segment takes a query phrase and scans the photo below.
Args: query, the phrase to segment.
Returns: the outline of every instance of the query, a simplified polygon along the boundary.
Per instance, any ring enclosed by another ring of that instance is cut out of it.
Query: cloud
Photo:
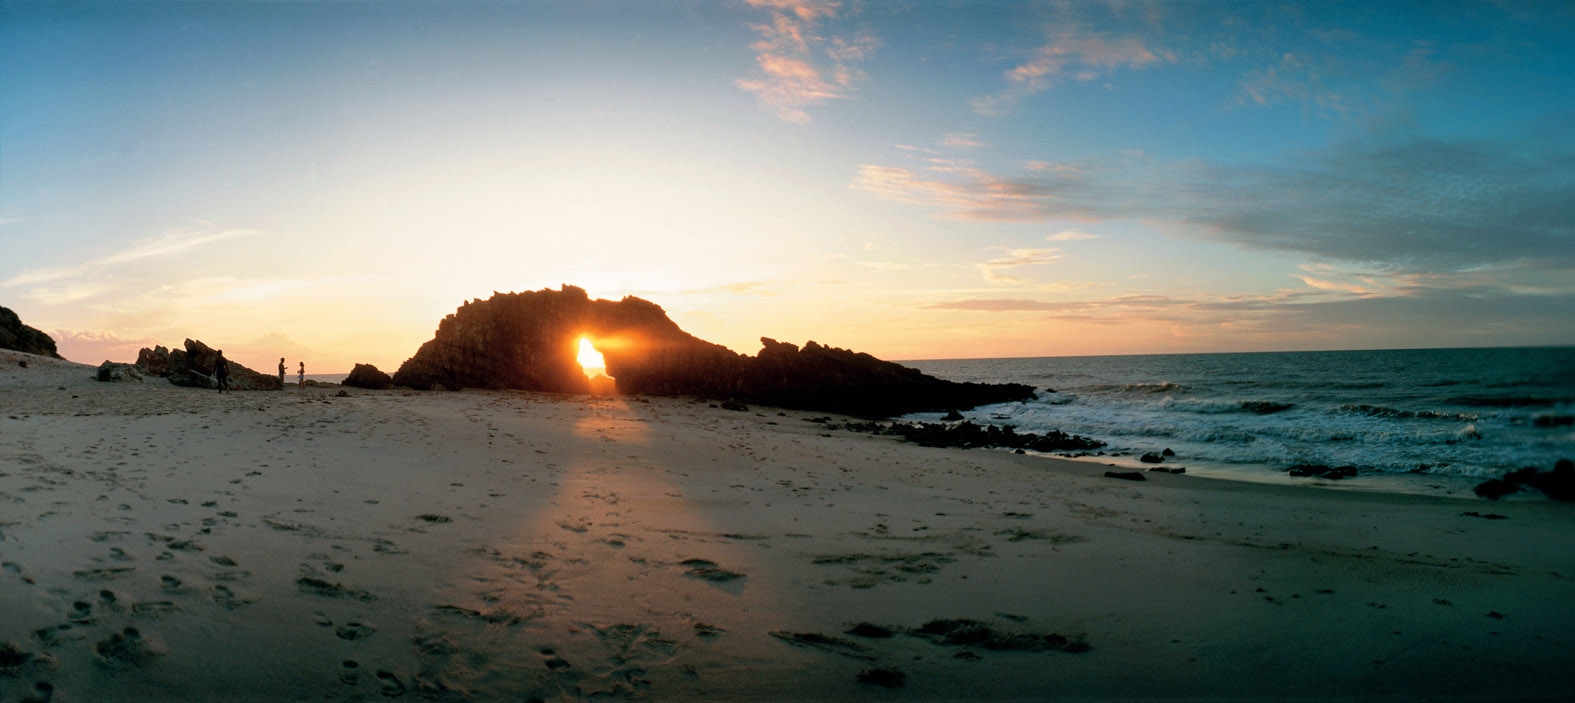
[[[1002,247],[994,247],[990,249],[1001,251],[1003,255],[977,265],[986,280],[993,283],[1023,284],[1028,282],[1021,278],[1005,275],[1001,271],[1023,267],[1057,263],[1066,258],[1055,248],[1028,248],[1010,249]]]
[[[1093,240],[1103,238],[1099,235],[1082,232],[1078,230],[1065,230],[1060,232],[1047,236],[1045,240],[1054,242],[1059,241]]]
[[[1139,69],[1176,60],[1173,53],[1152,50],[1144,39],[1134,36],[1112,36],[1106,33],[1080,34],[1076,31],[1062,29],[1041,46],[1033,50],[1027,60],[1004,72],[1002,78],[1005,85],[999,92],[969,100],[970,104],[977,113],[988,116],[998,116],[1012,111],[1022,100],[1047,90],[1068,78],[1080,82],[1090,82],[1120,69]]]
[[[823,22],[836,19],[841,3],[820,0],[748,0],[751,6],[771,10],[771,22],[750,25],[760,38],[752,45],[762,77],[736,80],[735,85],[756,95],[761,104],[775,111],[778,118],[802,125],[812,120],[806,108],[835,99],[851,97],[853,86],[865,78],[854,65],[871,57],[880,43],[865,31],[824,37],[817,33]]]
[[[1076,175],[1054,174],[1029,178],[1014,178],[995,175],[975,167],[954,163],[934,163],[922,172],[900,167],[859,164],[852,187],[895,201],[941,209],[943,217],[951,219],[999,221],[1037,221],[1047,219],[1050,213],[1075,212],[1081,208],[1065,197],[1077,193]]]
[[[978,135],[970,133],[949,133],[943,136],[942,143],[945,147],[966,149],[979,148],[987,146],[979,140]]]
[[[213,232],[186,230],[171,231],[153,239],[137,243],[128,248],[85,263],[66,267],[43,268],[26,271],[0,283],[0,287],[41,284],[68,278],[81,278],[96,274],[105,270],[151,259],[168,257],[194,249],[224,241],[263,234],[260,230],[237,230]]]
[[[1327,87],[1321,71],[1307,59],[1294,53],[1284,53],[1277,63],[1249,72],[1238,83],[1241,92],[1237,104],[1250,103],[1259,106],[1267,106],[1286,101],[1300,102],[1338,113],[1347,113],[1346,99],[1342,95]]]
[[[1123,156],[1083,168],[1047,167],[1020,175],[1001,175],[970,167],[912,169],[861,163],[851,186],[882,198],[932,208],[940,218],[1013,222],[1067,219],[1147,221],[1175,236],[1225,241],[1245,248],[1300,253],[1318,260],[1359,263],[1384,276],[1505,266],[1539,269],[1575,267],[1575,157],[1568,141],[1417,138],[1347,142],[1315,152],[1294,154],[1273,165],[1234,165],[1197,160],[1169,162]]]
[[[95,364],[105,361],[135,362],[141,348],[152,348],[160,342],[150,337],[136,338],[123,337],[109,332],[66,329],[55,329],[50,332],[52,338],[56,341],[58,353],[64,358],[81,363]]]

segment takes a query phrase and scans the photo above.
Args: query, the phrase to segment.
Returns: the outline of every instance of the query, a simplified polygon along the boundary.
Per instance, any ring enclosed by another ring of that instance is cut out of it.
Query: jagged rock
[[[135,365],[131,364],[113,362],[106,360],[98,367],[96,377],[99,382],[116,382],[131,381],[142,382],[143,378]]]
[[[1553,471],[1542,471],[1531,466],[1507,473],[1502,480],[1493,479],[1476,486],[1473,491],[1482,497],[1495,498],[1519,491],[1523,485],[1535,488],[1551,498],[1560,501],[1575,501],[1575,463],[1568,459],[1557,460]]]
[[[341,385],[376,390],[387,389],[393,385],[392,377],[369,364],[355,364],[351,372]]]
[[[952,383],[868,355],[808,342],[803,349],[763,337],[760,355],[751,358],[689,335],[670,320],[659,305],[631,296],[618,301],[591,300],[583,289],[566,285],[560,291],[546,290],[518,293],[495,293],[490,299],[469,301],[441,321],[435,335],[394,373],[394,384],[422,390],[436,387],[506,389],[577,393],[590,392],[590,383],[576,360],[581,337],[589,338],[600,353],[619,394],[690,395],[777,407],[824,410],[870,418],[1029,399],[1034,393],[1028,385]]]
[[[1053,430],[1042,435],[1033,433],[1017,433],[1012,426],[978,425],[968,421],[954,424],[893,422],[888,424],[872,422],[847,424],[842,428],[850,431],[899,436],[904,440],[928,447],[983,448],[1002,448],[1031,450],[1046,453],[1072,451],[1085,451],[1105,446],[1105,442]]]
[[[170,350],[158,345],[152,349],[144,348],[139,351],[137,366],[145,375],[165,377],[174,385],[212,389],[217,388],[217,381],[214,377],[215,361],[217,357],[217,351],[198,340],[185,339],[184,349]],[[228,380],[227,387],[231,390],[280,390],[282,386],[277,376],[258,373],[228,358]]]
[[[10,309],[0,306],[0,348],[59,359],[62,359],[57,352],[55,341],[48,334],[22,323],[18,315]]]

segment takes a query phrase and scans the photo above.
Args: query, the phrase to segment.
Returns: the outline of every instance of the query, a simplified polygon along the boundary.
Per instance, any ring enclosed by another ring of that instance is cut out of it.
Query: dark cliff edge
[[[783,408],[828,411],[864,417],[887,417],[914,412],[956,409],[1032,398],[1033,388],[1019,384],[953,383],[865,354],[808,342],[803,348],[765,338],[759,356],[744,356],[684,332],[654,303],[630,296],[616,302],[589,298],[583,289],[566,285],[562,289],[494,294],[490,299],[469,301],[441,321],[433,339],[423,344],[393,375],[393,384],[419,389],[505,389],[573,393],[590,392],[590,385],[577,361],[579,340],[586,337],[601,354],[619,393],[732,399]]]
[[[48,334],[22,323],[18,315],[10,309],[0,306],[0,349],[4,349],[59,359],[64,359],[57,353],[56,342]]]

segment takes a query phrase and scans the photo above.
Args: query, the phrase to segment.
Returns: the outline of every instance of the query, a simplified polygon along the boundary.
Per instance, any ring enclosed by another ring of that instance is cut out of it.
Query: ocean
[[[1550,469],[1559,458],[1575,458],[1575,347],[1203,354],[914,361],[901,362],[937,377],[958,381],[1025,383],[1040,391],[1036,400],[975,408],[962,414],[976,423],[1009,425],[1024,433],[1058,430],[1107,442],[1102,455],[1082,458],[1136,468],[1143,453],[1173,451],[1163,466],[1186,466],[1189,473],[1267,482],[1309,482],[1287,477],[1287,468],[1300,464],[1358,467],[1356,479],[1320,483],[1409,492],[1455,492],[1522,466]],[[940,413],[908,415],[907,420],[940,421]]]

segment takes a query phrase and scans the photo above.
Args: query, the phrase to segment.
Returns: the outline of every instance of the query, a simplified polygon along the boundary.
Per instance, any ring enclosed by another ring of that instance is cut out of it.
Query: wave
[[[1435,419],[1474,422],[1480,418],[1476,415],[1469,413],[1452,413],[1426,410],[1422,411],[1410,411],[1366,404],[1345,404],[1340,407],[1340,411],[1344,413],[1362,415],[1381,418],[1404,419]]]
[[[1167,381],[1158,383],[1104,384],[1091,386],[1086,389],[1093,392],[1112,391],[1129,393],[1150,394],[1179,393],[1188,391],[1187,387],[1181,384]]]
[[[1548,406],[1564,401],[1533,396],[1467,396],[1447,399],[1446,403],[1471,407],[1485,407],[1506,408]]]

